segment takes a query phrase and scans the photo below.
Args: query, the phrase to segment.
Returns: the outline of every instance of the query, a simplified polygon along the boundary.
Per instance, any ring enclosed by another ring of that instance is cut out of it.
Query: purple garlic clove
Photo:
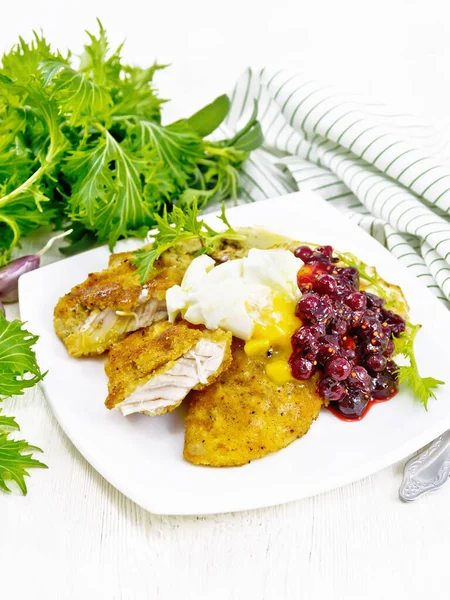
[[[21,275],[34,270],[40,267],[41,256],[50,249],[54,242],[67,236],[72,233],[72,229],[68,230],[52,237],[42,249],[34,255],[29,255],[21,257],[12,261],[0,269],[0,302],[10,303],[18,301],[18,281]]]
[[[16,302],[18,299],[18,281],[21,275],[28,272],[39,268],[40,264],[40,254],[32,255],[24,256],[12,261],[8,264],[0,269],[0,301],[7,303]]]

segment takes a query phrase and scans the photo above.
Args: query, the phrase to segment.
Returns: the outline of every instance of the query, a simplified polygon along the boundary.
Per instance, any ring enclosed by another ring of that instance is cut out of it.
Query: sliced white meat
[[[113,328],[117,334],[128,333],[162,320],[167,317],[167,313],[165,300],[159,301],[153,298],[139,305],[135,311],[131,312],[114,311],[110,308],[99,311],[94,310],[79,328],[79,333],[84,334],[95,340],[101,340],[107,337]]]
[[[151,378],[145,383],[139,386],[124,400],[115,406],[124,416],[138,412],[144,412],[152,416],[164,413],[168,407],[177,407],[191,390],[199,384],[207,384],[208,380],[220,367],[223,361],[226,347],[225,343],[219,343],[206,339],[201,339],[194,347],[176,361],[173,367]]]

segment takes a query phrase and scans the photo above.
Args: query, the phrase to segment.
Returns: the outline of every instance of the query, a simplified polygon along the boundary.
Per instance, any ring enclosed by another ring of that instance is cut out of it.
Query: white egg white
[[[166,292],[166,300],[169,319],[172,323],[179,314],[186,320],[194,324],[202,324],[212,330],[220,327],[231,332],[234,336],[249,341],[256,323],[261,321],[261,316],[271,305],[276,294],[297,302],[301,294],[297,285],[297,274],[303,263],[290,251],[283,249],[262,250],[254,248],[250,250],[248,256],[216,265],[213,259],[205,255],[198,257],[192,261],[185,274],[181,286],[175,285]]]

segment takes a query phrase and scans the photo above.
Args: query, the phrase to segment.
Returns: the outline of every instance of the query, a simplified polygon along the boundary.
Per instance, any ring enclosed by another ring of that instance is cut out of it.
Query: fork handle
[[[403,480],[399,490],[399,495],[402,500],[407,501],[412,501],[429,492],[434,491],[446,484],[450,474],[450,430],[437,438],[424,450],[417,455],[408,460],[404,468]]]

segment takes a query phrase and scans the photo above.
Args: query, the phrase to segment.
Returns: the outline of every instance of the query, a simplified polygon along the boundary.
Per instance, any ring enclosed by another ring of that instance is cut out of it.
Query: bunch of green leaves
[[[199,249],[195,252],[196,256],[213,251],[221,240],[244,240],[245,236],[235,231],[230,224],[226,216],[224,203],[221,212],[218,217],[226,227],[225,231],[218,232],[205,223],[199,216],[199,210],[196,199],[182,210],[176,205],[171,213],[164,212],[162,216],[156,216],[157,231],[151,245],[135,252],[133,262],[138,268],[137,270],[141,283],[145,282],[153,269],[155,261],[167,250],[181,244],[194,240],[199,242]]]
[[[16,395],[23,395],[23,390],[35,386],[44,376],[38,367],[33,347],[38,339],[23,328],[23,323],[17,320],[10,322],[0,314],[0,402],[6,398]],[[10,491],[7,484],[8,480],[16,482],[23,494],[28,493],[24,477],[29,476],[28,469],[33,468],[47,468],[44,464],[33,458],[33,452],[40,451],[37,447],[30,445],[25,440],[16,440],[11,438],[11,430],[21,430],[14,417],[3,416],[0,408],[0,488],[6,492]]]
[[[227,96],[221,96],[189,118],[167,125],[161,123],[162,100],[153,87],[154,74],[166,66],[155,64],[147,68],[133,67],[123,62],[120,47],[110,52],[105,30],[99,22],[99,34],[91,35],[79,60],[75,61],[70,53],[65,56],[53,50],[42,35],[35,34],[31,44],[22,40],[3,57],[0,72],[0,265],[6,262],[21,238],[42,225],[54,228],[73,227],[69,252],[76,252],[98,242],[107,242],[112,248],[119,238],[134,236],[143,237],[165,211],[170,212],[175,205],[184,207],[197,198],[198,206],[236,196],[239,188],[239,170],[251,151],[260,146],[263,140],[255,110],[246,126],[231,138],[218,141],[206,139],[223,121],[229,112],[230,102]]]
[[[429,377],[422,377],[419,371],[414,349],[415,337],[421,326],[412,324],[407,321],[408,317],[409,309],[406,300],[400,287],[387,282],[380,276],[375,268],[368,265],[350,253],[338,253],[339,260],[346,265],[357,268],[361,281],[361,286],[364,290],[377,295],[386,301],[385,308],[402,316],[407,322],[406,330],[398,338],[394,338],[395,346],[395,356],[402,355],[410,364],[397,367],[398,375],[400,384],[408,385],[416,398],[420,400],[427,410],[429,398],[435,398],[434,390],[445,382]]]

